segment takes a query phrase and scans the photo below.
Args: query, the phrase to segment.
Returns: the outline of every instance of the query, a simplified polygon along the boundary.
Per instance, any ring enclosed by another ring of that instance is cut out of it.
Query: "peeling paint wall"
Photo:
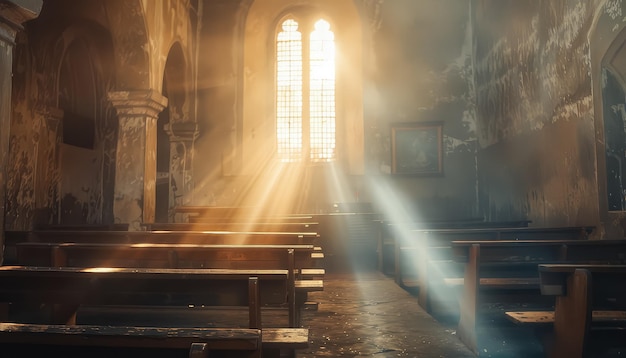
[[[596,224],[598,218],[593,101],[591,86],[590,52],[588,39],[595,13],[604,1],[500,0],[472,0],[476,91],[477,133],[480,148],[478,156],[480,203],[490,218],[500,220],[529,218],[536,226]]]
[[[335,187],[320,185],[307,187],[309,197],[326,195],[329,201],[372,201],[376,207],[390,198],[377,197],[379,188],[390,188],[400,207],[431,219],[482,217],[492,220],[531,219],[535,225],[596,224],[602,211],[603,184],[602,121],[595,97],[597,69],[604,53],[592,40],[596,25],[613,40],[624,27],[624,2],[620,0],[361,0],[336,6],[349,6],[355,17],[343,30],[358,36],[359,80],[342,89],[346,92],[358,92],[359,98],[338,109],[345,126],[338,132],[345,154],[337,165],[346,181]],[[263,163],[255,155],[272,155],[272,103],[265,94],[272,64],[263,59],[247,67],[245,50],[264,58],[269,52],[266,40],[245,48],[246,35],[267,39],[257,33],[271,28],[274,17],[256,15],[246,29],[246,16],[255,1],[206,1],[200,30],[194,1],[98,0],[80,2],[68,7],[61,1],[46,2],[41,18],[28,24],[18,41],[14,71],[14,92],[7,186],[7,221],[13,229],[25,229],[35,223],[61,221],[65,206],[81,212],[80,220],[87,222],[114,221],[114,192],[133,192],[136,207],[153,210],[154,200],[150,193],[155,184],[153,163],[144,163],[143,170],[115,177],[128,163],[116,159],[135,152],[119,153],[118,114],[106,95],[118,91],[163,91],[168,59],[174,58],[173,73],[184,88],[166,88],[177,93],[169,116],[171,177],[183,182],[185,196],[181,199],[170,188],[169,201],[200,205],[233,205],[254,189],[257,172],[242,170],[241,165]],[[71,40],[88,33],[88,49],[96,60],[95,88],[96,144],[90,153],[63,150],[60,145],[63,117],[57,94],[59,66]],[[397,122],[443,122],[443,175],[430,177],[391,175],[391,126]],[[267,2],[272,14],[288,7],[291,1]],[[295,180],[316,180],[321,174],[315,169],[297,176]],[[151,213],[134,214],[134,207],[123,220],[150,217]],[[144,159],[154,162],[154,148],[144,148]],[[149,145],[154,146],[153,133],[144,133]],[[351,69],[346,65],[340,75],[348,76]],[[150,114],[150,121],[157,119],[158,111]],[[82,175],[80,166],[92,169]],[[66,176],[81,176],[74,182]],[[253,90],[247,98],[246,86]]]
[[[6,212],[8,228],[13,230],[28,229],[40,224],[61,223],[89,223],[112,221],[112,200],[107,198],[112,198],[114,164],[110,160],[115,151],[110,138],[115,136],[116,126],[105,98],[100,98],[111,84],[110,75],[111,55],[110,41],[101,25],[104,13],[97,3],[92,2],[69,8],[44,6],[41,17],[25,25],[25,30],[19,37],[14,68],[11,140],[9,155],[7,198],[10,204]],[[78,148],[63,144],[64,129],[72,124],[65,119],[70,112],[81,108],[86,119],[94,121],[93,132],[79,132],[79,136],[94,137],[93,148]],[[60,84],[73,82],[60,70],[69,53],[88,55],[90,60],[82,58],[83,68],[71,68],[80,74],[90,70],[90,78],[84,78],[84,84],[73,87]],[[82,14],[87,20],[75,22],[75,17]],[[76,51],[76,43],[84,47],[84,52]],[[89,88],[88,94],[79,88]]]

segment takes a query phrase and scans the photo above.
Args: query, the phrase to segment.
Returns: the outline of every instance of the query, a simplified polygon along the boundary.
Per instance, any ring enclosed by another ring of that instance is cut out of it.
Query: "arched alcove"
[[[157,159],[156,206],[155,222],[168,222],[171,215],[171,210],[176,204],[176,200],[182,196],[183,180],[182,176],[185,165],[185,150],[180,148],[181,143],[171,142],[176,135],[172,129],[178,124],[185,122],[188,116],[187,109],[188,82],[185,75],[187,67],[182,49],[179,43],[175,43],[169,51],[163,75],[162,94],[168,98],[168,105],[159,115],[157,122]]]

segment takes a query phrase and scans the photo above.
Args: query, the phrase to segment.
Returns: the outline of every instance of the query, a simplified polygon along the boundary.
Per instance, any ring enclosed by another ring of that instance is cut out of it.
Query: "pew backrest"
[[[247,306],[249,314],[249,328],[261,328],[261,305],[289,305],[288,299],[293,299],[289,280],[290,274],[289,270],[238,270],[216,269],[163,269],[141,268],[112,268],[96,267],[92,268],[12,266],[0,266],[0,302],[7,304],[14,303],[39,305],[44,304],[52,304],[65,307],[52,316],[52,323],[66,324],[75,322],[77,308],[81,305],[164,306],[187,307],[191,305],[220,306]],[[258,288],[263,285],[263,291]]]
[[[240,231],[244,232],[261,231],[266,231],[275,232],[279,231],[292,232],[318,232],[319,228],[319,223],[315,222],[254,222],[215,222],[185,223],[148,223],[142,226],[148,231],[161,231],[165,230],[172,231]]]
[[[69,230],[54,230],[52,231],[31,231],[28,237],[28,241],[39,242],[100,242],[123,243],[170,243],[209,244],[314,244],[320,235],[314,232],[254,231],[179,231],[165,230],[143,231],[91,231]]]
[[[208,245],[186,244],[121,244],[99,243],[49,243],[27,242],[17,244],[17,264],[26,266],[77,267],[135,267],[158,268],[212,268],[235,269],[288,269],[293,268],[300,269],[317,267],[313,254],[319,251],[312,245]],[[287,253],[291,248],[294,252],[293,262],[289,262],[291,256]]]

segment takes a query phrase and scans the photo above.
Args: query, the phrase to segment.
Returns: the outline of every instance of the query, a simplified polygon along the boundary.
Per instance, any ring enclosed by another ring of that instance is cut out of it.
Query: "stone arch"
[[[190,83],[188,73],[188,65],[180,42],[175,42],[170,48],[164,69],[162,84],[162,95],[168,98],[168,106],[159,114],[157,122],[157,178],[156,187],[156,212],[155,221],[160,222],[166,222],[173,218],[173,209],[177,204],[181,204],[180,199],[184,194],[186,172],[189,168],[189,158],[191,151],[191,141],[193,137],[187,139],[187,131],[196,127],[189,122]]]
[[[115,164],[112,159],[115,148],[114,136],[117,124],[106,97],[112,86],[114,72],[112,68],[112,41],[107,30],[96,24],[79,22],[71,25],[63,31],[55,45],[58,58],[56,76],[56,107],[62,110],[62,119],[58,129],[59,143],[57,150],[58,166],[59,213],[57,221],[61,223],[90,223],[111,222]]]
[[[151,87],[150,78],[150,59],[148,33],[144,10],[141,0],[107,0],[103,2],[107,16],[114,47],[114,60],[116,71],[116,89],[121,90],[147,89]]]

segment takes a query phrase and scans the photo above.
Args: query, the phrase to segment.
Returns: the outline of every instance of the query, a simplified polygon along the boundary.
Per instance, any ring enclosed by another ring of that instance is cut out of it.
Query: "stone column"
[[[4,231],[5,227],[4,216],[6,209],[6,176],[7,154],[9,150],[10,118],[11,111],[12,73],[12,68],[13,50],[15,37],[18,31],[22,30],[21,24],[25,21],[37,17],[42,7],[42,0],[26,0],[16,1],[0,0],[0,129],[0,172],[0,208],[2,215],[0,218],[0,247],[4,247]],[[3,250],[0,250],[0,265],[3,261]]]
[[[110,92],[108,98],[117,110],[119,125],[116,155],[116,167],[113,211],[116,222],[128,223],[131,230],[141,230],[140,223],[153,223],[155,218],[156,186],[156,151],[157,137],[156,126],[158,115],[167,105],[167,98],[152,90],[140,90],[136,91],[124,91]]]
[[[199,133],[196,123],[190,122],[182,122],[180,123],[170,123],[165,129],[169,136],[170,142],[170,201],[169,203],[170,221],[182,221],[183,218],[174,217],[175,215],[173,209],[177,206],[187,205],[192,202],[194,188],[193,181],[193,174],[192,170],[194,141],[198,137]]]

